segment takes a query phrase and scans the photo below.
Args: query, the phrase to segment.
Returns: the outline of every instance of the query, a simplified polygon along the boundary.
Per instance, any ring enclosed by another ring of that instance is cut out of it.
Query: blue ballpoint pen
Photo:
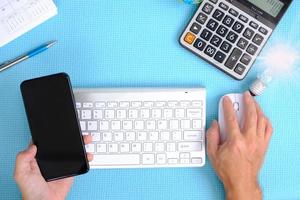
[[[4,70],[9,68],[26,60],[48,49],[54,45],[57,41],[50,41],[22,55],[12,60],[7,61],[1,64],[0,65],[0,72],[4,71]]]

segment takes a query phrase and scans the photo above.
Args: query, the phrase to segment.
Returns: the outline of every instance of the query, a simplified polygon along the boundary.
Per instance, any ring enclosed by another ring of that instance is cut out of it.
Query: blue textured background
[[[12,58],[46,41],[53,39],[58,39],[60,43],[47,52],[10,69],[0,74],[0,199],[20,199],[21,196],[13,179],[13,172],[16,153],[27,147],[30,138],[30,134],[19,90],[19,85],[23,80],[35,77],[63,71],[69,73],[74,87],[138,87],[142,86],[177,87],[203,86],[207,88],[207,121],[208,125],[213,118],[217,118],[217,106],[219,98],[226,93],[244,91],[261,69],[258,61],[248,77],[242,82],[235,81],[181,47],[178,43],[178,37],[197,7],[181,4],[174,0],[142,0],[138,1],[118,0],[111,1],[97,0],[82,1],[78,0],[68,1],[56,0],[59,11],[59,15],[13,42],[0,49],[0,61]],[[170,199],[175,200],[224,199],[224,191],[208,161],[206,166],[200,169],[168,169],[92,170],[87,174],[77,178],[68,199],[113,199],[117,200],[128,199]],[[265,199],[287,200],[300,199],[300,89],[299,78],[299,71],[291,75],[275,80],[263,96],[258,99],[265,111],[272,121],[275,129],[267,158],[260,177]],[[274,33],[263,53],[278,42],[282,42],[300,46],[300,0],[294,0],[294,3]]]

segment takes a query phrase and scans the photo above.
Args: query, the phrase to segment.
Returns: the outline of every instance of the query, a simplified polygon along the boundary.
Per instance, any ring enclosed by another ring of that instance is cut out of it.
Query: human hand
[[[226,130],[227,138],[222,144],[220,138],[220,132],[218,123],[215,120],[207,132],[207,140],[208,156],[218,176],[221,180],[223,182],[226,193],[227,199],[257,200],[262,199],[262,194],[258,182],[258,175],[264,159],[273,130],[270,122],[266,117],[258,104],[248,92],[244,94],[245,110],[243,127],[239,127],[236,115],[230,98],[225,97],[223,101],[224,116],[226,125]]]
[[[41,173],[36,160],[35,156],[37,152],[37,147],[34,145],[30,145],[29,148],[21,152],[17,155],[15,168],[14,177],[21,191],[24,200],[60,200],[65,199],[72,185],[74,178],[72,177],[67,178],[49,182],[46,182]],[[84,143],[87,144],[91,143],[93,137],[89,136],[84,136]],[[87,154],[88,159],[90,162],[93,158],[93,154]]]

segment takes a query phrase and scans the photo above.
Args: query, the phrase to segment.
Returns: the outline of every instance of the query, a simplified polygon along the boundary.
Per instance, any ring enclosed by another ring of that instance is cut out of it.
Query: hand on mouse
[[[255,199],[257,200],[262,199],[262,193],[258,181],[258,175],[264,159],[272,133],[272,126],[269,120],[265,116],[259,105],[247,91],[244,95],[245,108],[243,127],[239,127],[233,106],[230,98],[225,97],[223,101],[223,105],[226,128],[227,139],[221,144],[219,126],[215,120],[207,132],[207,140],[208,156],[218,176],[221,180],[223,182],[226,193],[227,199],[237,199],[250,200]]]
[[[67,178],[49,182],[46,182],[41,173],[36,160],[35,156],[37,152],[37,147],[31,144],[27,149],[21,152],[17,155],[16,162],[14,177],[21,191],[24,200],[60,200],[65,199],[72,185],[74,178],[72,177]],[[92,139],[91,136],[84,136],[84,143],[87,144],[91,143]],[[90,162],[93,158],[93,154],[88,154],[88,159]]]

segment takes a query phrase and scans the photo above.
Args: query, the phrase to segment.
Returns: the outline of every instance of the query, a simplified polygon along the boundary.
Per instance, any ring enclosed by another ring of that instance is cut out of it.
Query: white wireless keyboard
[[[94,159],[90,164],[91,168],[128,168],[161,167],[202,167],[205,163],[205,144],[206,94],[205,89],[199,88],[197,89],[75,89],[74,92],[81,128],[84,135],[90,134],[93,139],[92,144],[86,145],[86,151],[94,154]]]

